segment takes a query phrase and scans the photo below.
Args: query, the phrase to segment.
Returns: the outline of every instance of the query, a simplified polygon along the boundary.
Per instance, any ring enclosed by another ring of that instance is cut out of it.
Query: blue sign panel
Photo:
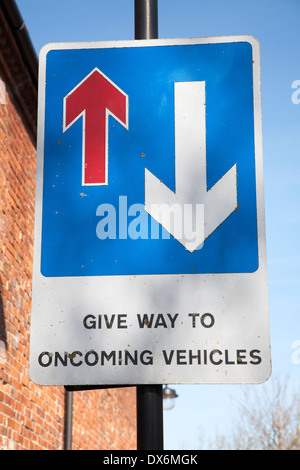
[[[180,274],[201,273],[250,273],[256,271],[259,263],[258,254],[253,91],[253,60],[252,43],[242,40],[238,42],[214,42],[168,45],[141,42],[127,47],[68,47],[48,50],[46,61],[44,136],[44,156],[41,273],[48,277]],[[154,214],[148,207],[154,202],[158,211],[165,202],[170,218],[181,217],[181,227],[190,234],[187,238],[195,242],[192,248]],[[198,202],[188,197],[181,205],[175,205],[190,193],[200,194]],[[195,218],[187,217],[189,203]]]

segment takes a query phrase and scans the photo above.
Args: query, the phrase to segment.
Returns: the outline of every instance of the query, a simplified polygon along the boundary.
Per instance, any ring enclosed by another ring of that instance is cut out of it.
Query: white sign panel
[[[259,45],[251,36],[197,39],[53,44],[42,49],[40,60],[37,191],[30,366],[31,377],[36,383],[54,385],[102,385],[185,383],[256,383],[265,381],[270,376],[270,355],[264,214]]]

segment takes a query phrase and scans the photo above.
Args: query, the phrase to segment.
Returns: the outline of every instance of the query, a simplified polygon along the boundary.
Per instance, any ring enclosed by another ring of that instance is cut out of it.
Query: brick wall
[[[74,430],[73,445],[74,450],[102,449],[117,450],[123,449],[130,450],[136,449],[135,400],[135,388],[122,388],[115,389],[73,392],[73,405],[74,409],[73,418],[73,426]],[[87,435],[87,424],[91,424]]]
[[[55,450],[64,448],[65,430],[65,405],[66,393],[64,387],[43,387],[33,384],[28,373],[32,268],[33,248],[35,172],[36,154],[34,140],[30,134],[18,102],[15,98],[15,90],[9,80],[9,73],[2,73],[0,59],[0,449],[46,449]],[[119,450],[136,448],[135,388],[73,392],[73,450],[99,449]]]

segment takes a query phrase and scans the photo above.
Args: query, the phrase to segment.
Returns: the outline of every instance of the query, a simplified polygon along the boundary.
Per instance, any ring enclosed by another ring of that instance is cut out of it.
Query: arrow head
[[[202,203],[196,204],[185,203],[177,194],[172,191],[149,171],[145,168],[145,210],[191,253],[201,246],[204,240],[204,206]]]

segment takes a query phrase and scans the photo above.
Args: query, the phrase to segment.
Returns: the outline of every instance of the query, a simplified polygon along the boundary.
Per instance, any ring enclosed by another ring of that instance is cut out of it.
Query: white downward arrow
[[[175,83],[175,193],[171,190],[149,171],[145,167],[145,210],[158,222],[191,253],[196,250],[237,207],[237,173],[236,164],[211,188],[207,192],[206,163],[206,133],[205,110],[205,82],[187,82]]]

